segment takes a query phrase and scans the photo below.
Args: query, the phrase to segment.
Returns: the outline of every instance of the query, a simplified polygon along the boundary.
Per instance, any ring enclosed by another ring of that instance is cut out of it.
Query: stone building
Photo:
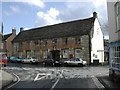
[[[12,33],[3,35],[2,36],[3,50],[1,50],[7,54],[7,56],[11,56],[13,51],[12,52],[13,48],[12,50],[13,45],[12,47],[12,41],[16,36],[16,29],[12,29]]]
[[[27,30],[22,30],[22,27],[18,35],[14,38],[13,43],[13,55],[20,56],[24,58],[29,57],[47,58],[51,56],[51,53],[53,57],[59,55],[61,60],[67,59],[75,57],[76,58],[81,58],[87,61],[89,63],[87,64],[93,63],[97,61],[100,63],[104,62],[104,52],[100,52],[103,51],[104,51],[103,38],[103,34],[100,27],[97,17],[97,13],[95,12],[94,12],[92,17],[84,19],[67,22],[42,27],[34,28]],[[54,52],[54,51],[58,51],[58,55],[57,52]]]

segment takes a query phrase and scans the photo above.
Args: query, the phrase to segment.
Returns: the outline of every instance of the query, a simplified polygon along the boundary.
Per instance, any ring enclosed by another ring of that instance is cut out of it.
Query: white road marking
[[[53,85],[50,90],[53,90],[59,81],[60,79],[59,77],[57,80]]]
[[[34,80],[35,81],[42,79],[48,76],[49,75],[51,74],[41,73],[40,73],[38,74],[37,75]],[[38,76],[42,75],[41,76],[41,77]]]
[[[92,79],[97,87],[100,89],[104,89],[105,88],[95,76],[92,76]]]
[[[14,86],[19,82],[20,82],[20,80],[19,76],[14,73],[12,74],[17,78],[17,82],[9,86],[4,90],[8,90],[6,89],[10,88]]]
[[[62,79],[63,75],[63,69],[60,73],[59,71],[60,75],[57,80],[52,86],[50,90],[53,90],[59,81],[61,77]]]

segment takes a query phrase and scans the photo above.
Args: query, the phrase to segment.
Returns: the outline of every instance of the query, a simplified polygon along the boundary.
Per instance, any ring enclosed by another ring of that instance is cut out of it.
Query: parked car
[[[16,62],[15,59],[20,57],[16,56],[10,56],[9,58],[8,56],[8,61],[11,62]]]
[[[42,65],[49,65],[54,66],[54,60],[51,58],[45,58],[42,63],[44,64]]]
[[[34,57],[29,57],[29,58],[22,60],[22,63],[39,63],[39,59],[38,59]]]
[[[2,53],[0,53],[0,67],[2,65],[6,66],[8,62],[8,60],[6,54]]]
[[[46,65],[56,66],[60,66],[61,64],[61,62],[53,59],[51,58],[46,58],[43,60],[43,64]]]
[[[65,66],[70,65],[83,66],[84,66],[88,63],[80,58],[73,58],[67,61],[64,61],[64,65],[67,65]]]
[[[10,62],[23,62],[21,61],[25,59],[18,57],[20,56],[12,56],[8,58]]]

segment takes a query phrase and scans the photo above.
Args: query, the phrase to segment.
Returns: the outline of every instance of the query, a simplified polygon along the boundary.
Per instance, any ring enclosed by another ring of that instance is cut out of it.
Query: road
[[[105,87],[98,81],[97,76],[108,75],[108,66],[95,66],[77,67],[44,67],[42,65],[38,64],[31,64],[13,63],[9,63],[7,67],[4,68],[4,70],[8,71],[8,72],[16,74],[19,78],[19,82],[15,85],[11,87],[9,87],[10,89],[15,88],[44,88],[50,90],[54,90],[60,88],[66,88],[72,90],[70,89],[88,88],[92,88],[96,89],[103,88]]]

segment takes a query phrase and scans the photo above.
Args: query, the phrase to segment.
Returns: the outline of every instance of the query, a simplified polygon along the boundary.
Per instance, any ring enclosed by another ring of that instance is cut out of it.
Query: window
[[[113,46],[115,47],[111,47],[110,52],[110,58],[111,60],[109,61],[112,61],[112,67],[117,68],[119,68],[120,70],[120,46]]]
[[[58,43],[57,42],[57,39],[53,39],[52,42],[54,44]]]
[[[75,40],[76,45],[77,44],[81,44],[81,38],[80,37],[76,37]]]
[[[68,39],[67,38],[63,38],[63,45],[67,45],[68,43]]]
[[[80,58],[80,49],[76,49],[75,52],[75,58]]]
[[[36,40],[35,42],[34,40],[34,44],[37,45],[40,43]]]
[[[42,40],[43,46],[47,46],[47,40],[44,40],[43,42]]]
[[[30,46],[30,42],[28,40],[26,43],[27,46]]]
[[[63,58],[68,58],[68,50],[63,50]]]
[[[120,2],[117,2],[115,5],[115,9],[116,21],[116,27],[117,31],[120,30]]]

